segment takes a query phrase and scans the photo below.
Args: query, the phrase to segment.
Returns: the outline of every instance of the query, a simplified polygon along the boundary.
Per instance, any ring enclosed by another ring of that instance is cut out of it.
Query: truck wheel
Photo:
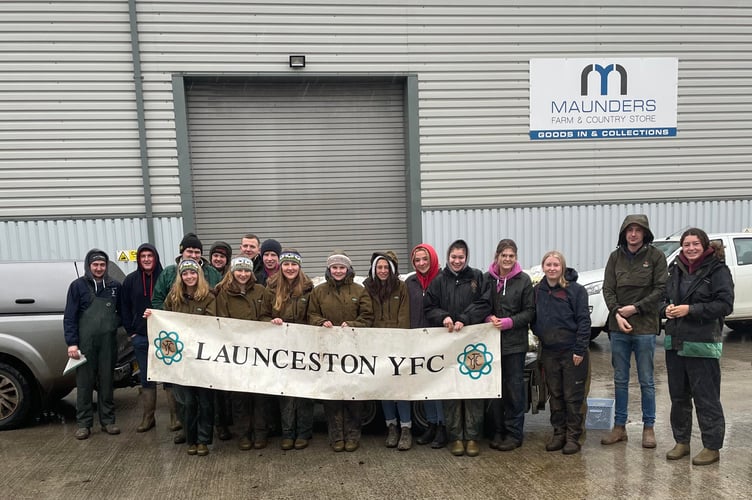
[[[32,406],[33,398],[32,388],[29,382],[21,372],[9,364],[4,363],[0,363],[0,430],[5,430],[17,427],[24,423],[27,418]]]
[[[600,334],[602,331],[602,329],[600,328],[591,328],[590,341],[594,341]]]

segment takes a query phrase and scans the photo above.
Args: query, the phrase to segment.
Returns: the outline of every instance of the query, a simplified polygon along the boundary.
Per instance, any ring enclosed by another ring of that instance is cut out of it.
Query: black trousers
[[[713,450],[719,450],[723,444],[725,433],[725,421],[720,396],[721,373],[719,360],[712,358],[699,358],[679,356],[675,350],[666,350],[666,363],[671,406],[670,416],[673,435],[677,443],[689,444],[691,438],[693,401],[696,408],[696,413],[704,447]]]
[[[549,402],[550,408],[550,421],[556,435],[566,435],[566,440],[577,442],[582,434],[583,426],[583,418],[582,407],[585,396],[589,366],[589,353],[586,352],[582,361],[578,366],[574,365],[572,351],[555,352],[543,350],[541,358],[545,372],[547,385],[550,396]]]

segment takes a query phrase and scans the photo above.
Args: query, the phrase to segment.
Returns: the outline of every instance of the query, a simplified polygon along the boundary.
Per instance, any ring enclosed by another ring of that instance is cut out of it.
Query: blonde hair
[[[183,301],[183,297],[187,290],[182,278],[182,273],[177,272],[175,280],[171,288],[167,298],[172,304],[177,304]],[[195,292],[193,296],[195,300],[203,300],[210,292],[209,286],[203,274],[203,270],[199,270],[197,273],[198,278]]]
[[[256,283],[255,275],[251,270],[249,279],[243,286],[235,279],[233,270],[228,270],[220,281],[215,288],[217,292],[221,290],[228,289],[234,282],[241,291],[244,288],[246,291],[251,289]]]
[[[562,273],[559,278],[558,283],[562,288],[566,288],[568,286],[568,282],[564,277],[567,267],[565,258],[562,253],[556,250],[552,250],[545,253],[541,261],[541,266],[543,267],[545,262],[549,257],[553,257],[559,260],[562,269]]]

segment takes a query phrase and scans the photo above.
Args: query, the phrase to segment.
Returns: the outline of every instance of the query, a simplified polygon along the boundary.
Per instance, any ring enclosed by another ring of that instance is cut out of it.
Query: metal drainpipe
[[[138,31],[138,24],[136,6],[136,0],[129,0],[129,16],[131,36],[131,44],[136,100],[139,141],[142,176],[148,241],[155,245],[155,236],[150,181],[146,135],[143,89]]]

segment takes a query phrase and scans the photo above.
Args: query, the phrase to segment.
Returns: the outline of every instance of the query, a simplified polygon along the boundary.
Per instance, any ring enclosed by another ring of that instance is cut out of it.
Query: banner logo
[[[161,330],[157,338],[155,338],[154,343],[156,349],[155,356],[167,365],[180,362],[183,357],[184,343],[180,341],[177,332],[172,331],[168,333],[164,330]]]
[[[483,375],[489,374],[492,370],[491,365],[494,358],[492,353],[488,351],[485,344],[480,343],[478,344],[468,344],[462,353],[457,356],[457,361],[459,364],[459,369],[462,374],[468,376],[474,380],[478,379]]]

